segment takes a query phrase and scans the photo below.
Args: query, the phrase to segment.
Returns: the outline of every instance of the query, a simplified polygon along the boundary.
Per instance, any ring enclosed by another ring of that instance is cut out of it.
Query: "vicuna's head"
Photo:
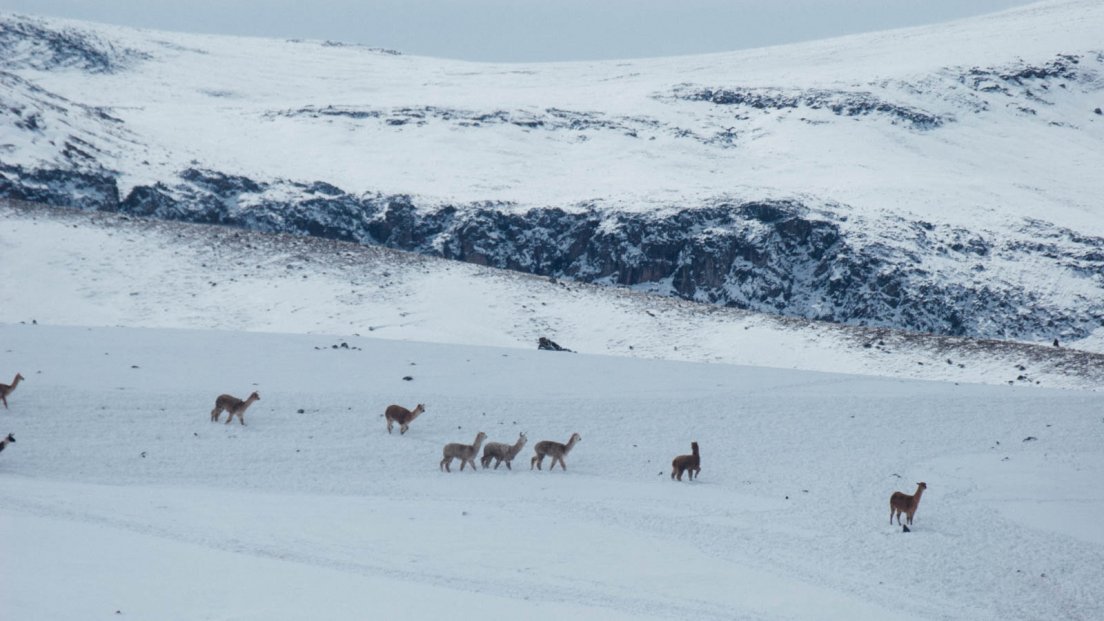
[[[426,410],[424,404],[418,404],[415,408],[411,413],[411,420],[417,417]]]
[[[581,441],[581,435],[578,433],[573,433],[569,441],[569,443],[574,443],[580,441]]]
[[[525,432],[520,432],[519,435],[519,441],[523,442],[527,440],[527,436]]]
[[[480,443],[484,440],[485,440],[487,436],[484,432],[478,432],[477,436],[476,437],[475,443]]]
[[[697,442],[692,442],[691,445],[692,449],[692,453],[696,455],[699,453],[699,446]]]
[[[260,400],[259,392],[255,391],[250,395],[249,399],[254,400]]]
[[[16,441],[13,434],[9,433],[5,439],[6,442],[14,443]]]
[[[925,482],[920,482],[916,485],[918,485],[918,492],[927,489],[927,486]]]
[[[25,380],[24,376],[21,375],[21,373],[17,373],[14,379],[17,381]]]

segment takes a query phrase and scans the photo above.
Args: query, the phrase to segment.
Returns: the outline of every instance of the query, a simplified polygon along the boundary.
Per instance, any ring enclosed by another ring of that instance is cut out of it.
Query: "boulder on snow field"
[[[540,337],[538,341],[538,350],[561,351],[572,352],[574,351],[563,347],[546,337]]]

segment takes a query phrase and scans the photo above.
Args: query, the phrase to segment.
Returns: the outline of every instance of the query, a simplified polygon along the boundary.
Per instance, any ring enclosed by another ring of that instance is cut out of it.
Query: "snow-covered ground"
[[[484,619],[1104,619],[1104,486],[1104,363],[1099,353],[1017,343],[948,338],[779,318],[355,245],[0,202],[0,383],[25,375],[0,412],[0,434],[18,438],[0,454],[0,619]],[[1020,247],[1045,228],[1043,244],[1104,236],[1102,91],[1104,3],[1062,0],[949,24],[728,54],[625,62],[494,65],[412,57],[327,42],[261,40],[152,32],[49,19],[0,16],[0,166],[108,173],[122,191],[162,183],[170,195],[185,168],[276,182],[232,209],[322,180],[351,193],[407,193],[424,209],[457,201],[502,201],[502,210],[535,206],[657,212],[731,201],[791,198],[827,210],[873,246],[895,244],[927,264],[951,260],[915,241],[904,222],[959,228]],[[1101,276],[1079,267],[1075,278],[1044,260],[984,272],[1002,287],[1047,288],[1060,298],[1091,301]],[[442,445],[470,441],[479,430],[498,443],[530,438],[512,470],[439,471]],[[530,471],[527,463],[537,440],[565,440],[580,433],[564,472]],[[911,534],[887,523],[889,494],[914,491],[919,480],[928,483]],[[260,394],[240,425],[209,422],[217,394]],[[382,412],[390,403],[427,405],[406,435],[387,434]],[[670,461],[699,441],[704,467],[697,482],[671,482]],[[1057,262],[1096,256],[1069,241]],[[1104,352],[1104,327],[1075,347]],[[541,335],[579,353],[535,351]]]
[[[1095,518],[1104,508],[1104,401],[1098,391],[1049,389],[1024,380],[1003,386],[1009,352],[958,345],[973,356],[959,378],[931,382],[904,378],[940,376],[924,338],[881,333],[888,346],[865,348],[843,328],[791,322],[596,287],[582,287],[359,246],[44,209],[1,207],[0,274],[8,293],[0,310],[0,382],[20,371],[25,377],[0,413],[0,433],[18,438],[0,456],[0,619],[298,619],[429,618],[744,619],[1097,619],[1104,615],[1104,543]],[[509,444],[525,431],[530,441],[510,470],[440,473],[441,446],[472,440],[478,430]],[[529,471],[533,444],[545,438],[565,442],[573,431],[582,434],[563,472]],[[928,483],[911,534],[887,523],[889,494],[914,491],[918,480]],[[226,391],[243,397],[255,389],[262,397],[245,413],[246,426],[209,422],[215,396]],[[688,451],[691,440],[702,444],[702,478],[692,483],[669,480],[671,457]],[[387,434],[382,411],[390,403],[427,405],[406,435]],[[548,334],[581,354],[535,351],[538,334]],[[1051,386],[1091,386],[1085,375],[1062,382],[1057,365],[1041,376]],[[859,371],[856,375],[732,364],[740,362]],[[763,342],[730,340],[759,331]]]
[[[1094,393],[896,380],[807,372],[346,337],[351,349],[331,349],[328,336],[193,330],[60,327],[0,325],[0,368],[26,375],[3,415],[4,428],[18,438],[0,457],[3,619],[110,619],[117,609],[130,619],[363,619],[389,614],[405,618],[485,618],[489,611],[518,618],[811,619],[1097,619],[1104,613],[1104,544],[1095,519],[1104,508],[1101,397]],[[446,442],[470,442],[478,430],[510,443],[524,430],[531,442],[582,434],[563,472],[529,471],[525,449],[512,470],[440,473],[440,449]],[[912,492],[920,479],[929,484],[909,535],[887,524],[887,496],[896,489]],[[242,426],[208,421],[215,395],[260,391]],[[691,440],[702,443],[702,478],[692,483],[670,481],[670,458],[687,450]],[[387,434],[381,411],[391,402],[428,407],[405,436]]]

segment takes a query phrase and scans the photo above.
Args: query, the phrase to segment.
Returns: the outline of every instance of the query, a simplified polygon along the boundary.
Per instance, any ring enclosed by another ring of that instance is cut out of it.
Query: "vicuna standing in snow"
[[[473,444],[469,445],[454,443],[447,444],[443,449],[443,458],[440,463],[440,469],[451,473],[450,465],[453,459],[456,458],[461,460],[460,471],[464,469],[465,464],[471,464],[473,471],[477,469],[474,460],[479,451],[479,449],[486,437],[485,432],[479,432],[477,435]]]
[[[392,431],[393,425],[396,422],[400,424],[400,435],[405,434],[409,427],[409,424],[425,411],[424,404],[418,404],[413,411],[409,410],[404,407],[394,404],[387,407],[385,411],[385,416],[387,423],[387,429],[390,435]]]
[[[487,468],[492,458],[495,459],[494,469],[497,469],[502,462],[506,463],[508,469],[512,470],[511,464],[512,460],[523,448],[527,440],[526,434],[523,431],[514,445],[509,445],[495,442],[489,443],[484,447],[484,451],[481,461],[483,468]]]
[[[10,385],[6,384],[0,384],[0,401],[2,401],[5,409],[8,409],[7,396],[13,392],[17,386],[24,378],[19,372],[15,376],[13,381]]]
[[[552,460],[550,472],[558,461],[561,465],[562,469],[566,471],[566,466],[564,461],[564,457],[582,437],[578,433],[574,433],[566,445],[552,441],[544,441],[538,442],[535,446],[535,454],[531,461],[531,470],[535,465],[538,470],[542,470],[542,464],[544,456],[550,456]]]
[[[672,468],[671,479],[682,481],[682,476],[685,471],[689,471],[689,480],[693,480],[700,472],[700,456],[698,442],[691,442],[692,455],[680,455],[673,459]]]
[[[223,394],[218,397],[214,408],[211,413],[211,422],[217,422],[221,414],[225,409],[229,414],[226,424],[230,424],[236,415],[239,419],[240,423],[244,426],[244,413],[253,402],[260,399],[258,392],[254,391],[247,400],[242,400],[227,394]]]
[[[890,502],[890,523],[891,525],[896,514],[898,524],[901,525],[900,518],[901,512],[906,515],[908,525],[913,524],[913,517],[916,511],[923,492],[927,487],[926,482],[919,482],[917,489],[914,495],[907,495],[901,492],[895,492],[891,495]]]
[[[7,444],[12,443],[16,441],[12,433],[9,433],[6,438],[0,441],[0,453],[5,449]]]

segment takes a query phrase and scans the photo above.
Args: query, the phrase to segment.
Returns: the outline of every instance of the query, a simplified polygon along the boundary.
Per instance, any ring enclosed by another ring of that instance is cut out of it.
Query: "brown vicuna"
[[[700,456],[698,442],[691,442],[692,455],[681,455],[674,458],[672,465],[673,469],[671,475],[672,480],[678,479],[681,482],[683,473],[689,471],[689,480],[693,480],[696,476],[700,474]]]
[[[7,444],[12,443],[16,441],[13,434],[9,433],[6,438],[0,441],[0,453],[5,449]]]
[[[217,422],[222,412],[226,410],[229,414],[226,424],[230,424],[236,415],[239,419],[240,423],[244,426],[244,413],[253,402],[260,399],[259,393],[255,391],[245,400],[242,400],[227,394],[223,394],[218,397],[214,408],[211,413],[211,422]]]
[[[396,422],[400,424],[400,435],[405,434],[409,427],[409,424],[425,411],[424,404],[418,404],[413,411],[407,409],[401,406],[392,404],[385,411],[385,416],[387,423],[387,429],[390,435],[392,431],[393,425]]]
[[[891,525],[896,514],[898,524],[901,525],[900,516],[903,512],[907,519],[907,524],[911,525],[922,494],[927,488],[926,482],[919,482],[917,489],[914,495],[908,495],[901,492],[895,492],[891,495],[890,502],[890,523]]]
[[[0,401],[2,401],[5,409],[8,409],[7,397],[14,391],[17,386],[24,378],[20,373],[16,373],[13,381],[10,385],[6,384],[0,384]]]
[[[552,463],[550,467],[550,472],[554,467],[558,460],[563,470],[566,470],[564,458],[570,451],[577,442],[581,441],[581,437],[578,433],[574,433],[566,445],[552,441],[542,441],[537,443],[534,448],[536,453],[531,459],[531,470],[535,465],[538,470],[542,470],[542,463],[545,456],[552,457]]]
[[[443,458],[440,463],[440,469],[451,473],[450,465],[453,459],[456,458],[461,460],[460,471],[464,469],[465,464],[471,464],[473,472],[476,468],[474,460],[479,451],[479,449],[486,437],[484,432],[477,433],[474,444],[468,445],[457,443],[448,443],[443,449]]]
[[[496,460],[494,467],[496,470],[502,462],[506,463],[508,469],[512,470],[511,464],[512,460],[523,448],[527,440],[526,434],[523,432],[519,434],[519,438],[513,446],[502,443],[489,443],[484,447],[484,451],[481,461],[483,468],[487,468],[492,458]]]

